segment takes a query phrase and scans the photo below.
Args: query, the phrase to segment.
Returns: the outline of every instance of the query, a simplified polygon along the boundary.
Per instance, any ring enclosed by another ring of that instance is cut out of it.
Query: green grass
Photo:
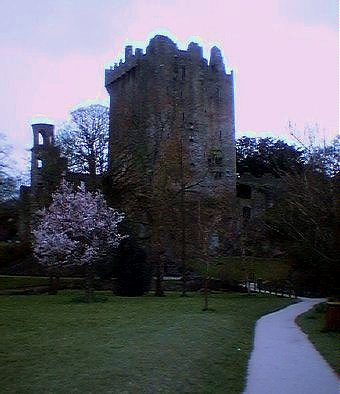
[[[22,276],[0,276],[0,290],[14,289],[19,288],[38,286],[48,286],[48,277],[42,277]]]
[[[321,304],[316,306],[312,309],[301,315],[296,319],[297,323],[309,338],[316,348],[335,371],[340,373],[339,364],[339,344],[340,334],[339,332],[329,331],[325,330],[325,305]]]
[[[49,282],[49,277],[21,276],[10,276],[0,275],[0,291],[3,290],[15,289],[32,287],[43,286],[48,286]],[[70,286],[83,281],[83,278],[60,278],[60,285],[65,287]]]
[[[289,271],[289,264],[287,260],[283,259],[249,257],[247,256],[243,258],[241,257],[234,256],[230,257],[221,257],[214,259],[211,263],[209,270],[211,276],[224,280],[245,281],[249,275],[253,275],[257,278],[261,278],[265,281],[283,281],[287,279]],[[206,267],[198,264],[193,263],[192,265],[193,269],[199,273],[205,274]]]
[[[0,296],[0,345],[2,362],[0,368],[2,393],[129,393],[241,393],[244,386],[247,362],[252,346],[254,323],[260,316],[289,304],[290,300],[261,295],[233,294],[214,294],[210,296],[210,306],[213,310],[202,312],[202,296],[195,294],[181,298],[177,293],[161,298],[147,296],[135,298],[115,297],[107,293],[101,293],[102,301],[89,304],[77,301],[83,293],[75,291],[65,291],[55,296],[47,295],[23,296]]]

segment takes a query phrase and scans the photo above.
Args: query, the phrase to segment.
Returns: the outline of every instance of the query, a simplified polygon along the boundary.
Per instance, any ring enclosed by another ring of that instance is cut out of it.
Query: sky
[[[57,125],[69,118],[69,113],[77,107],[92,103],[108,104],[108,95],[104,87],[104,70],[122,57],[125,45],[130,44],[145,48],[155,34],[166,34],[176,41],[179,48],[185,49],[191,40],[202,44],[206,58],[212,46],[217,45],[222,51],[227,68],[235,72],[235,102],[237,135],[289,137],[289,121],[300,136],[306,125],[318,125],[321,134],[329,140],[339,133],[339,13],[337,0],[93,0],[0,0],[0,133],[5,134],[13,149],[12,153],[19,169],[23,168],[29,157],[29,150],[32,145],[31,123],[47,120]]]

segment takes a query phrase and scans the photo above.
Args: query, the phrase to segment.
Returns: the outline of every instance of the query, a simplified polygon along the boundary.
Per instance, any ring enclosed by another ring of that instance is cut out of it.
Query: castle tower
[[[36,194],[43,186],[44,181],[43,176],[44,171],[43,170],[46,166],[51,158],[48,153],[49,153],[50,149],[54,144],[54,125],[50,124],[32,124],[33,136],[33,146],[31,150],[32,154],[31,161],[31,184],[32,192]]]
[[[169,263],[184,261],[184,252],[179,252],[179,245],[186,245],[189,238],[191,245],[199,245],[201,223],[202,201],[206,210],[219,206],[214,212],[222,217],[223,229],[209,229],[209,251],[217,250],[232,231],[236,188],[236,163],[233,74],[226,72],[221,52],[218,48],[212,47],[209,64],[203,56],[202,48],[197,43],[190,43],[187,50],[179,50],[174,42],[166,36],[156,35],[150,42],[144,54],[138,47],[134,52],[131,46],[126,47],[125,60],[105,72],[105,85],[110,97],[109,172],[111,176],[111,188],[117,188],[115,195],[125,194],[118,203],[136,225],[136,233],[140,238],[149,240],[149,260],[165,259]],[[177,191],[181,189],[181,202],[177,204],[173,216],[169,211],[164,215],[168,220],[168,224],[158,225],[157,207],[153,206],[148,211],[143,202],[165,181],[168,185],[163,195],[173,200],[179,197]],[[117,187],[117,180],[122,184]]]
[[[110,169],[114,167],[118,149],[123,146],[142,145],[141,155],[145,157],[155,154],[164,141],[179,129],[185,146],[188,151],[193,180],[201,185],[200,191],[211,195],[228,192],[235,196],[236,172],[234,102],[233,74],[226,73],[220,50],[214,46],[211,50],[210,62],[203,58],[201,47],[195,43],[190,43],[187,50],[179,50],[174,42],[168,37],[157,35],[150,42],[145,54],[137,48],[134,55],[132,45],[125,48],[125,61],[111,69],[105,71],[105,85],[110,97]]]
[[[66,160],[60,157],[60,149],[54,145],[54,125],[50,124],[38,123],[36,124],[32,124],[33,136],[33,146],[31,150],[31,203],[33,210],[46,204],[50,201],[52,193],[56,188],[59,185],[62,173],[66,168]]]

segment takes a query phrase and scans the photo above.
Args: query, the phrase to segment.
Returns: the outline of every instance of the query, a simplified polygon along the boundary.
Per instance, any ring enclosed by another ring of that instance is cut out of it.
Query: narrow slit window
[[[181,76],[182,80],[185,80],[186,70],[185,71],[185,66],[182,66],[181,69]]]
[[[251,208],[249,207],[243,207],[242,214],[243,212],[243,218],[246,219],[250,219],[251,217]]]

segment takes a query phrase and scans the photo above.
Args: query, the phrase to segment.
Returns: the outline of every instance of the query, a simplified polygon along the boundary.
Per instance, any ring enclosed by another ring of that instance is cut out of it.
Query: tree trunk
[[[49,274],[49,287],[48,294],[51,295],[56,295],[58,292],[60,285],[60,279],[58,274],[57,274],[55,269],[51,268],[50,267]]]
[[[86,267],[86,271],[85,290],[85,300],[87,303],[91,303],[93,301],[94,295],[94,290],[93,286],[94,278],[94,270],[92,264],[87,264]]]
[[[204,304],[203,311],[207,311],[208,309],[208,295],[209,289],[208,282],[209,284],[209,279],[206,275],[206,277],[204,281]]]
[[[207,258],[206,263],[206,273],[204,283],[204,304],[203,311],[207,311],[208,309],[208,304],[209,286],[209,282],[210,278],[209,273],[210,269],[209,271],[210,264],[209,266],[209,261]]]
[[[154,293],[154,295],[158,297],[162,297],[165,296],[163,286],[164,266],[163,256],[160,256],[160,257],[157,263],[156,272],[155,295]]]
[[[94,150],[93,150],[89,156],[88,161],[90,180],[89,190],[93,191],[96,190],[97,186],[97,182],[96,165],[96,156]]]

